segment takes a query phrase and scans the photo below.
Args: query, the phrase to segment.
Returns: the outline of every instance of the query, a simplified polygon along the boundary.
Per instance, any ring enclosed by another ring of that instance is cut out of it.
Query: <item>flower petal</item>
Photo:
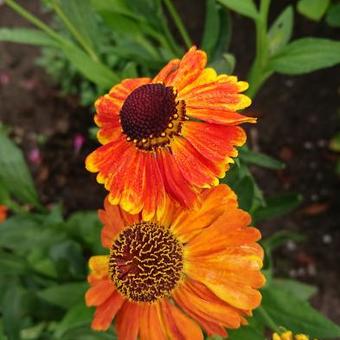
[[[180,64],[180,60],[178,59],[172,59],[167,65],[162,68],[160,72],[156,75],[152,81],[154,83],[163,83],[166,85],[176,73]]]
[[[168,335],[171,339],[178,340],[203,340],[203,335],[201,330],[199,326],[192,320],[186,316],[175,306],[164,299],[161,304],[162,308],[162,313],[164,322],[167,329]]]
[[[121,309],[118,314],[116,320],[116,326],[118,338],[123,340],[136,340],[139,332],[140,318],[140,308],[138,304],[126,301]]]
[[[108,279],[104,279],[95,283],[93,286],[88,289],[85,295],[85,299],[87,307],[88,306],[98,306],[102,304],[114,293],[115,289],[115,287],[112,281]]]
[[[94,318],[91,325],[92,329],[99,331],[104,331],[109,328],[111,324],[113,319],[125,300],[118,292],[114,292],[103,304],[97,307],[94,314]]]
[[[141,309],[140,318],[141,318],[140,323],[140,340],[167,340],[166,332],[161,317],[160,312],[160,308],[158,302],[153,304],[144,304]]]

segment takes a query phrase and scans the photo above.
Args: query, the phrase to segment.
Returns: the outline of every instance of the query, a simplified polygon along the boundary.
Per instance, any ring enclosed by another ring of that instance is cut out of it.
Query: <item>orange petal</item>
[[[168,81],[168,85],[174,86],[177,91],[180,91],[193,82],[198,78],[205,67],[207,62],[207,57],[205,51],[197,50],[196,47],[192,47],[183,57],[180,62],[178,69],[175,75],[171,81]]]
[[[175,201],[179,202],[182,206],[187,207],[192,207],[196,199],[196,194],[194,190],[189,183],[184,177],[180,169],[172,155],[166,151],[161,151],[158,155],[159,163],[164,182],[165,187],[167,192]]]
[[[88,289],[85,295],[85,299],[87,307],[88,306],[98,306],[102,304],[112,295],[115,290],[115,287],[112,281],[108,279],[103,279],[105,280],[99,281],[92,286],[92,287]]]
[[[171,339],[178,340],[203,340],[203,335],[201,330],[199,326],[192,320],[188,317],[183,314],[179,309],[172,304],[165,300],[163,300],[161,304],[163,318],[168,335]]]
[[[214,164],[208,160],[195,149],[189,142],[184,139],[176,139],[172,141],[171,147],[173,152],[173,156],[177,163],[183,175],[188,182],[200,188],[208,188],[213,185],[218,185],[218,180],[216,177],[219,172],[215,164]]]
[[[155,303],[156,304],[145,304],[141,307],[140,320],[140,340],[166,340],[167,338],[165,329],[162,320],[161,320],[159,304]]]
[[[187,211],[182,211],[173,222],[171,227],[173,231],[183,243],[187,242],[199,232],[211,225],[218,217],[224,213],[226,209],[232,209],[237,207],[237,199],[235,193],[226,185],[222,184],[212,189],[206,190],[201,194],[201,203],[199,209]]]
[[[149,220],[153,218],[157,212],[158,217],[164,214],[166,203],[166,199],[167,199],[162,176],[160,171],[158,162],[154,155],[146,152],[145,157],[145,176],[144,180],[145,186],[143,193],[144,209],[142,213],[144,220]]]
[[[107,330],[110,326],[114,317],[123,304],[125,300],[118,292],[114,292],[109,299],[108,299],[101,305],[97,307],[94,316],[94,318],[91,325],[92,329],[99,331],[103,331]]]
[[[241,320],[240,318],[240,314],[237,309],[233,308],[222,301],[221,300],[217,302],[217,298],[213,300],[209,298],[210,294],[205,294],[204,298],[197,295],[191,288],[189,284],[183,284],[180,288],[174,292],[174,297],[177,303],[187,311],[197,316],[206,321],[215,323],[219,325],[230,328],[236,328],[240,327]]]
[[[189,277],[202,283],[208,287],[214,294],[227,303],[240,309],[249,310],[253,309],[259,306],[261,301],[261,295],[258,290],[254,289],[248,284],[238,282],[236,283],[229,280],[225,273],[219,271],[212,268],[203,268],[203,266],[198,267],[190,264],[186,266],[185,272]]]
[[[138,304],[127,301],[125,303],[119,312],[116,319],[116,326],[118,338],[124,340],[136,340],[139,332],[140,318],[140,308]]]
[[[189,121],[184,124],[182,131],[183,135],[200,154],[219,166],[219,170],[218,177],[223,178],[228,167],[228,163],[232,163],[233,161],[231,157],[237,156],[237,151],[234,146],[240,146],[244,144],[246,140],[246,134],[242,128],[235,126],[225,126],[214,124],[210,124],[194,122]]]
[[[164,83],[166,86],[167,84],[167,83],[174,75],[178,69],[180,62],[180,60],[178,59],[172,59],[167,65],[163,67],[159,73],[154,78],[152,81],[154,83]]]

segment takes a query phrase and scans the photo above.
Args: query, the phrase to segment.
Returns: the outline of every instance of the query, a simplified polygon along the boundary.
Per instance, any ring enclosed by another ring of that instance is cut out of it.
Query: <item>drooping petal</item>
[[[89,261],[89,264],[90,274],[88,278],[89,283],[96,282],[103,279],[107,277],[108,273],[108,256],[103,255],[101,256],[92,256]]]

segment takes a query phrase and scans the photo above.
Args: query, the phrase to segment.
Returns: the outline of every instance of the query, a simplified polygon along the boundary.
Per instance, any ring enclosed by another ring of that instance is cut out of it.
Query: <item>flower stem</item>
[[[163,1],[173,20],[185,44],[188,49],[192,46],[192,43],[189,35],[176,9],[171,0],[163,0]]]
[[[266,325],[274,331],[278,331],[279,327],[262,306],[261,306],[257,308],[257,310],[260,314],[263,320],[265,321]]]
[[[256,56],[251,68],[248,78],[248,82],[250,83],[250,87],[247,93],[251,98],[254,97],[264,82],[273,73],[267,70],[266,71],[268,60],[268,48],[267,29],[268,13],[270,5],[270,0],[261,0],[260,5],[259,14],[255,20],[256,32]]]
[[[98,56],[96,54],[88,44],[81,34],[79,33],[75,27],[70,21],[65,14],[62,9],[59,5],[56,0],[53,0],[51,3],[56,13],[63,22],[64,24],[71,33],[83,48],[94,61],[98,62],[99,60]]]

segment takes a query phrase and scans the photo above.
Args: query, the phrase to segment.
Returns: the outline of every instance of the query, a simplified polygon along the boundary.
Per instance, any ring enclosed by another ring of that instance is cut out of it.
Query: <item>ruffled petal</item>
[[[116,326],[118,338],[124,340],[136,340],[139,332],[140,322],[140,313],[141,307],[137,304],[126,301],[123,306],[120,310],[117,316],[116,321]]]
[[[162,309],[162,314],[164,322],[169,338],[176,340],[203,340],[203,335],[200,327],[192,320],[184,314],[175,306],[164,299],[161,303]]]
[[[103,331],[107,330],[110,326],[114,317],[123,304],[125,300],[118,292],[114,292],[103,304],[97,307],[94,316],[93,320],[91,325],[92,329],[99,331]]]

